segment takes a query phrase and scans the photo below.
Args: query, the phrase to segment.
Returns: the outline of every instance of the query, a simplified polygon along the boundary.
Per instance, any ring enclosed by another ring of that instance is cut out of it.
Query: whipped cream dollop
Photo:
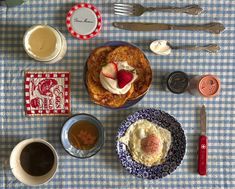
[[[151,51],[158,55],[168,55],[170,54],[172,49],[171,48],[168,44],[169,43],[165,40],[155,40],[157,41],[153,41],[150,45],[150,47]]]
[[[127,85],[122,88],[119,88],[117,79],[113,79],[106,77],[100,71],[100,81],[103,87],[110,92],[114,94],[125,94],[130,90],[131,86],[131,85],[137,78],[138,77],[135,69],[129,65],[128,65],[127,61],[122,61],[124,62],[116,62],[118,69],[118,71],[123,69],[125,70],[132,71],[133,75],[133,77],[132,81],[127,84]]]

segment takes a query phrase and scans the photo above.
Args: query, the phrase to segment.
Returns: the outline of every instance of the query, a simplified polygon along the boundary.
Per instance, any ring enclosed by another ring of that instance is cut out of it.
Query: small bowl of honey
[[[94,155],[98,152],[99,152],[102,147],[104,143],[104,130],[102,125],[100,121],[95,117],[91,115],[87,114],[77,114],[73,116],[66,120],[61,131],[61,141],[64,148],[69,154],[77,158],[88,158]]]

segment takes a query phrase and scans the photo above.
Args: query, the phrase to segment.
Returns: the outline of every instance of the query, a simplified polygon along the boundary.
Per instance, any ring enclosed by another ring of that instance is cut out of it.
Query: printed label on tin
[[[83,8],[85,7],[78,9],[73,13],[71,20],[72,21],[71,23],[72,27],[78,34],[82,35],[86,35],[90,34],[96,29],[97,25],[97,17],[95,13],[90,9],[88,8]]]
[[[66,19],[66,23],[68,31],[70,32],[72,36],[79,39],[86,40],[94,37],[98,35],[101,30],[102,26],[102,18],[101,14],[97,8],[93,5],[88,3],[80,3],[76,5],[75,5],[71,8],[67,14]]]
[[[25,94],[26,114],[30,116],[35,115],[66,115],[70,114],[70,72],[26,72],[25,77]]]

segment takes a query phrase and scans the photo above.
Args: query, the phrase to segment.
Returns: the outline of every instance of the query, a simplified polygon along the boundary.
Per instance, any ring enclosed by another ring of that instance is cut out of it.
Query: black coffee
[[[47,173],[52,169],[54,162],[54,155],[52,150],[46,145],[42,143],[38,142],[33,142],[25,147],[22,151],[21,155],[20,156],[20,161],[21,165],[24,170],[24,171],[33,176],[41,176]]]

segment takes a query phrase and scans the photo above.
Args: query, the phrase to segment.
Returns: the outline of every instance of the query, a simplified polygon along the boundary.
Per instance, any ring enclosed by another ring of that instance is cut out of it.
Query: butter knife
[[[207,165],[208,147],[208,139],[206,135],[206,112],[204,104],[201,108],[200,114],[200,118],[201,136],[199,138],[199,142],[198,159],[198,173],[203,176],[207,174]]]
[[[213,22],[205,24],[197,25],[196,24],[180,25],[165,24],[157,23],[151,23],[133,22],[113,22],[113,26],[117,28],[132,31],[152,31],[171,30],[182,30],[201,31],[206,31],[211,33],[218,34],[225,30],[225,28],[223,24],[217,22]]]

